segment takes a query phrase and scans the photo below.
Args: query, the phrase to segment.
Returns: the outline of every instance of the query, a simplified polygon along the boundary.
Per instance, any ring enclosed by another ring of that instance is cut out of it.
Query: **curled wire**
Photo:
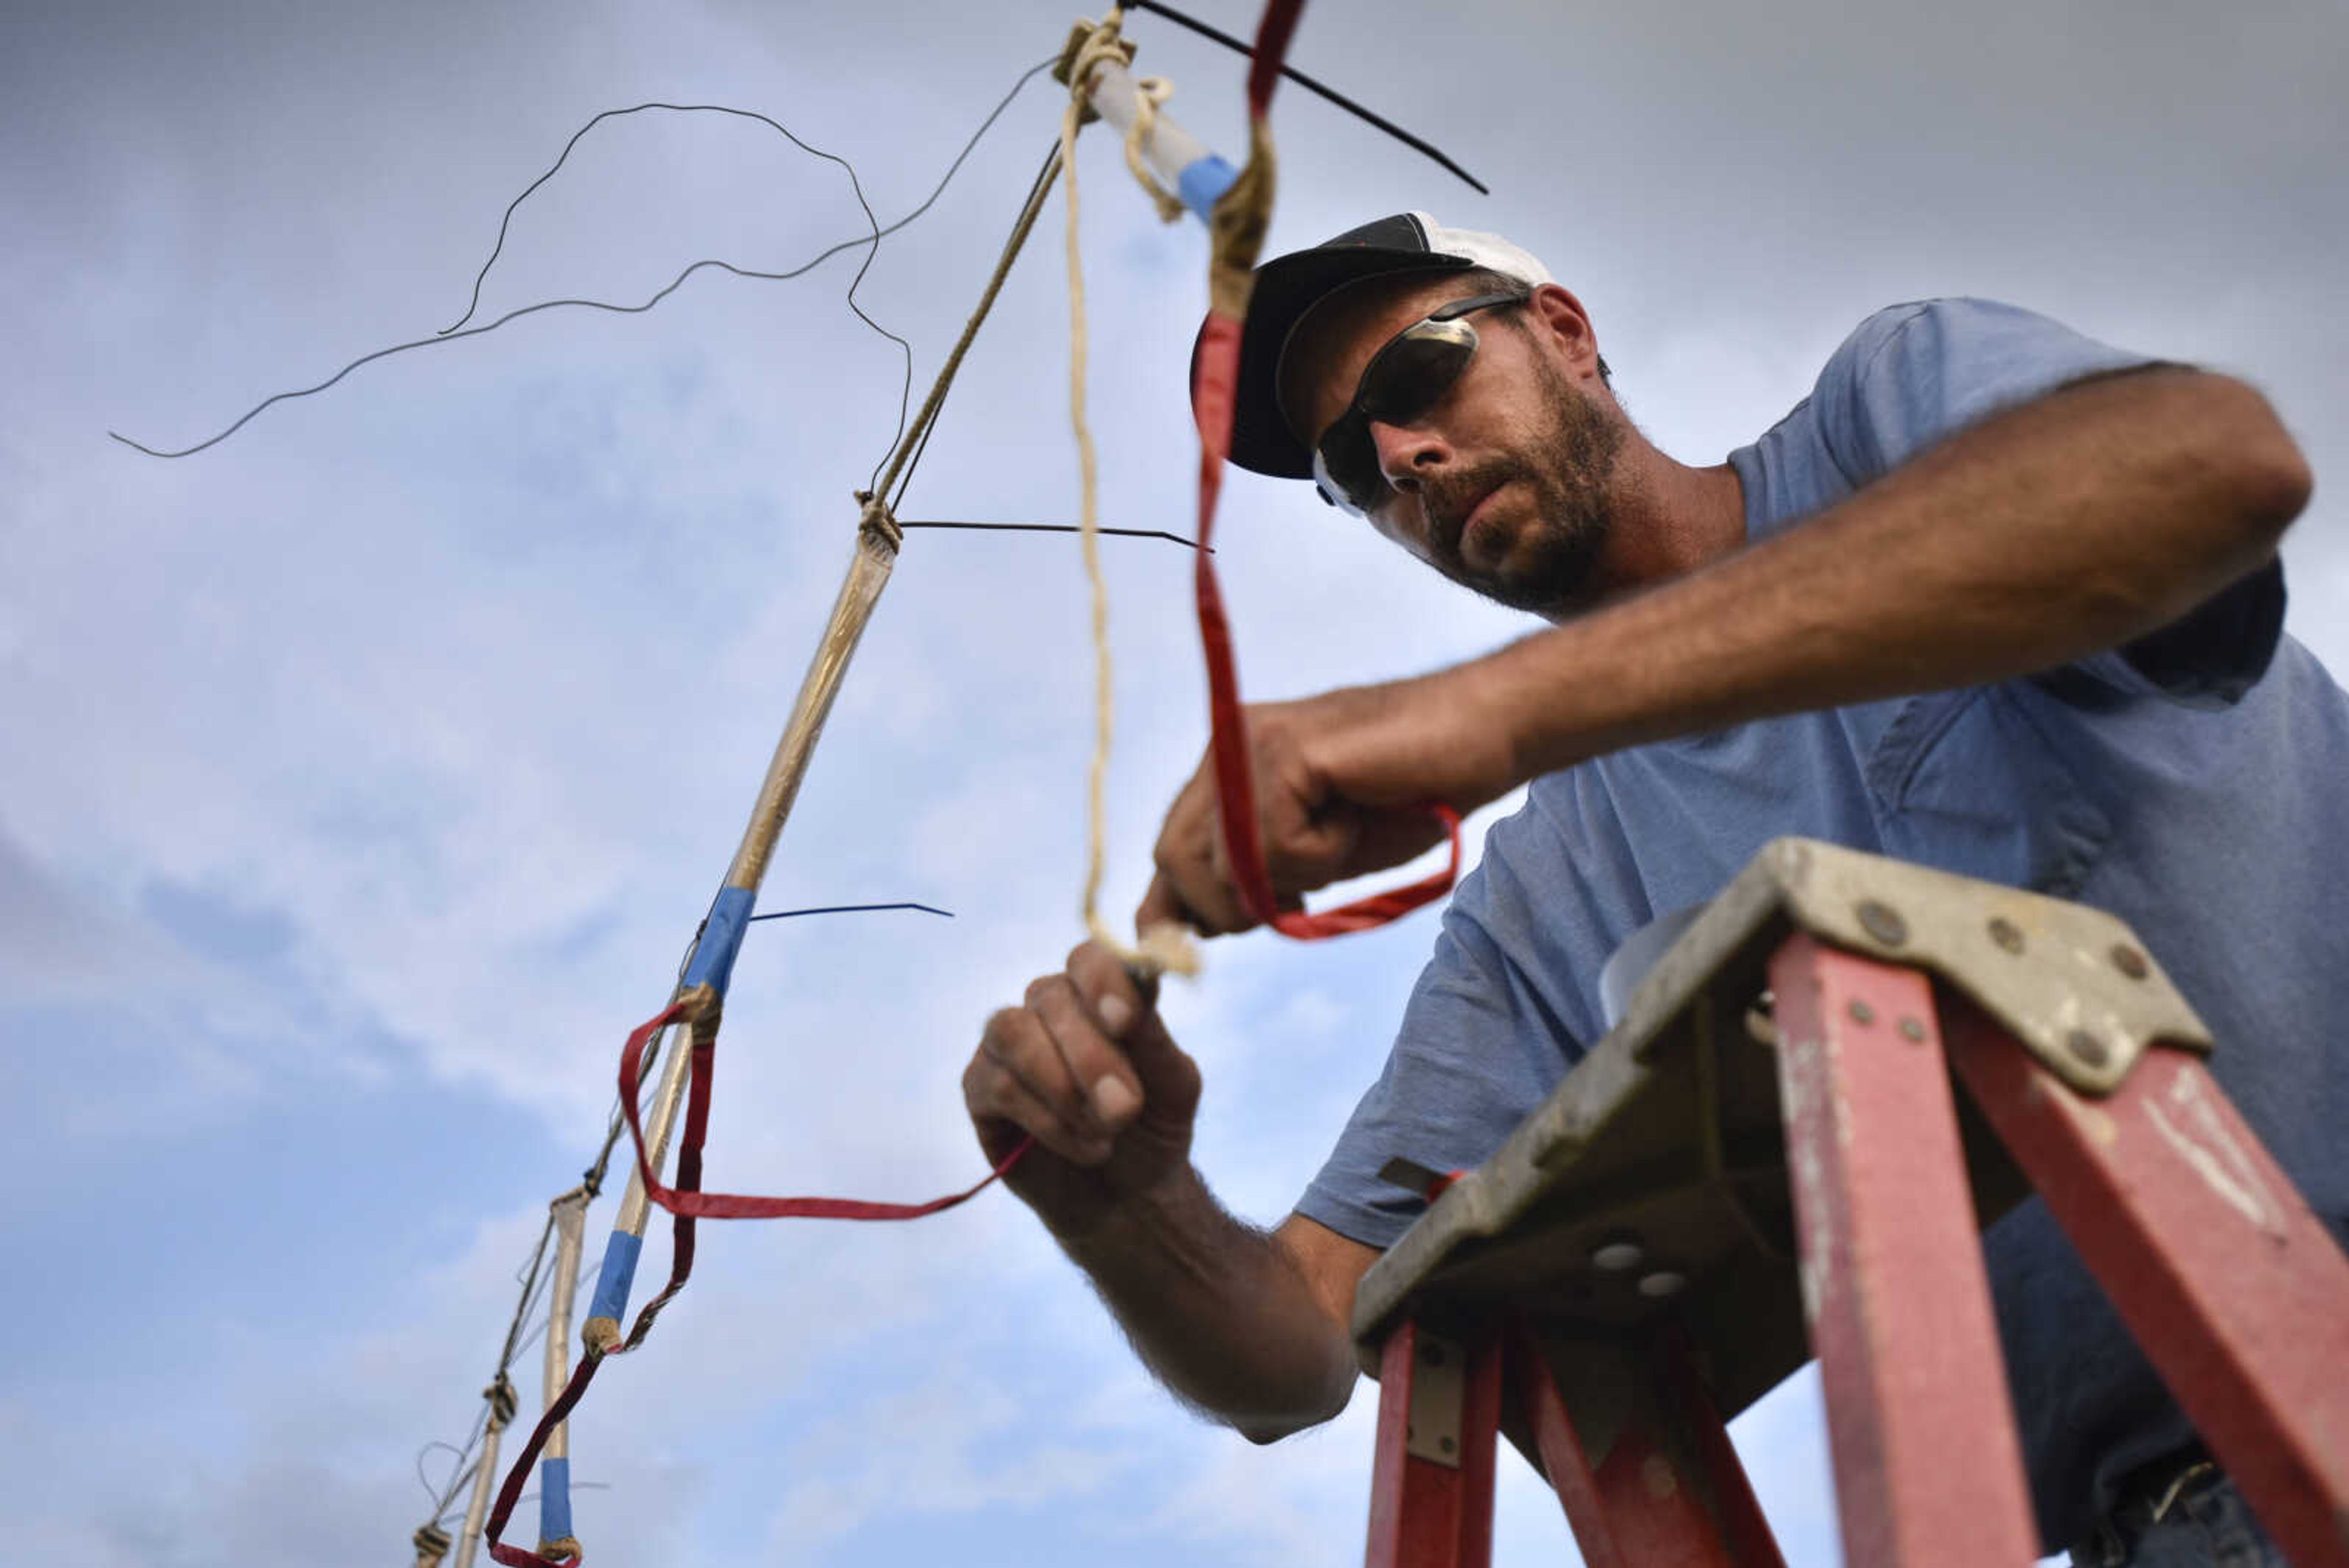
[[[389,357],[492,333],[514,321],[551,309],[581,308],[622,315],[648,313],[696,274],[709,268],[756,281],[788,281],[805,275],[843,251],[864,246],[869,252],[850,288],[850,305],[865,323],[900,345],[906,356],[905,389],[910,389],[910,347],[867,317],[853,298],[880,240],[900,231],[925,214],[937,201],[978,144],[1031,79],[1050,67],[1049,59],[1026,69],[967,140],[929,195],[904,216],[885,226],[874,223],[872,233],[835,243],[804,263],[783,271],[748,268],[719,258],[702,258],[684,267],[670,282],[639,304],[628,305],[581,297],[560,297],[517,307],[481,326],[465,326],[475,312],[471,305],[458,325],[440,329],[430,337],[400,342],[362,354],[316,384],[270,394],[212,437],[179,450],[160,450],[110,430],[109,438],[150,457],[174,459],[194,455],[222,442],[274,404],[323,393],[362,367]],[[721,106],[646,105],[602,113],[573,137],[573,143],[599,119],[654,108],[723,111],[765,121],[790,137],[792,133],[765,116]],[[553,167],[509,206],[497,240],[501,251],[514,208],[554,172]],[[497,254],[495,249],[476,279],[474,300]],[[847,167],[844,159],[810,148],[810,151]],[[856,192],[869,221],[874,216],[859,185]],[[904,423],[905,394],[901,392],[900,432]]]

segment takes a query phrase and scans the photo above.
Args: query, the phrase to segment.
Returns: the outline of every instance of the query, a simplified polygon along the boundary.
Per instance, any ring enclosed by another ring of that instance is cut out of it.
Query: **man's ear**
[[[1562,286],[1552,283],[1539,286],[1529,298],[1524,313],[1528,325],[1552,344],[1576,373],[1599,374],[1599,356],[1594,330],[1578,298]]]

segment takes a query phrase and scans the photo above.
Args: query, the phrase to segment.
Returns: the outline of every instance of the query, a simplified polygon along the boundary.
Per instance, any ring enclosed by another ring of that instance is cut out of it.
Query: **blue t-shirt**
[[[2127,919],[2217,1035],[2216,1075],[2318,1211],[2349,1235],[2349,1048],[2332,1046],[2349,1011],[2348,698],[2304,647],[2282,633],[2282,568],[2271,563],[2161,633],[2034,677],[1782,718],[1624,751],[1534,781],[1523,808],[1490,830],[1482,864],[1456,890],[1386,1065],[1297,1208],[1305,1216],[1371,1246],[1391,1246],[1424,1206],[1376,1174],[1395,1155],[1438,1170],[1478,1166],[1604,1032],[1598,977],[1610,951],[1641,926],[1712,897],[1773,836],[1800,834],[2096,905]],[[1961,428],[2082,378],[2147,363],[2015,307],[1962,298],[1899,306],[1870,317],[1831,357],[1809,398],[1731,462],[1742,483],[1749,539],[1759,540],[1832,505]],[[2031,1200],[1986,1235],[1991,1280],[2044,1540],[2065,1545],[2094,1529],[2128,1471],[2184,1447],[2191,1431],[2042,1204]]]

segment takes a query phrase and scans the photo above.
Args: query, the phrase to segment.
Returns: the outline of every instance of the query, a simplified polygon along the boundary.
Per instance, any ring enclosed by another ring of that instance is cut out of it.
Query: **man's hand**
[[[1180,1397],[1261,1442],[1330,1418],[1344,1407],[1356,1376],[1347,1322],[1354,1288],[1379,1253],[1296,1214],[1271,1235],[1237,1220],[1217,1204],[1187,1158],[1201,1078],[1113,954],[1089,942],[1071,952],[1065,971],[1030,984],[1025,1005],[995,1013],[963,1078],[967,1103],[988,1160],[997,1164],[1030,1132],[1038,1142],[1005,1177],[1089,1277],[1149,1366]]]
[[[1147,1196],[1189,1170],[1188,1154],[1201,1081],[1197,1066],[1174,1042],[1116,956],[1089,941],[1071,951],[1064,972],[1040,977],[1028,987],[1023,1006],[1000,1010],[990,1018],[963,1078],[967,1106],[988,1161],[999,1164],[1024,1135],[1034,1134],[1038,1145],[1004,1179],[1062,1241],[1074,1241],[1092,1232],[1123,1203]]]
[[[1282,909],[1298,907],[1304,893],[1333,882],[1402,864],[1442,840],[1444,829],[1426,807],[1440,803],[1465,815],[1519,784],[1511,738],[1481,691],[1473,665],[1405,681],[1342,690],[1306,700],[1249,706],[1246,711],[1259,828],[1273,893]],[[1174,919],[1209,935],[1243,930],[1257,923],[1245,909],[1226,857],[1210,751],[1173,804],[1154,849],[1156,874],[1136,914],[1137,928]]]

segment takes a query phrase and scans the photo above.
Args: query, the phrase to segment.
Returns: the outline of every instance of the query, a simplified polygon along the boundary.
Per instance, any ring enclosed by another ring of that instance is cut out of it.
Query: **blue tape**
[[[1177,179],[1177,192],[1186,206],[1205,221],[1210,219],[1216,203],[1237,180],[1238,172],[1219,155],[1211,153],[1185,166]]]
[[[540,1542],[550,1543],[573,1536],[568,1458],[550,1458],[542,1461]]]
[[[602,1259],[598,1277],[587,1316],[620,1320],[626,1310],[643,1243],[642,1237],[616,1228],[612,1232]]]
[[[688,991],[700,984],[709,984],[721,999],[726,993],[756,898],[754,890],[729,886],[720,889],[708,917],[690,965],[682,981],[682,988]]]

